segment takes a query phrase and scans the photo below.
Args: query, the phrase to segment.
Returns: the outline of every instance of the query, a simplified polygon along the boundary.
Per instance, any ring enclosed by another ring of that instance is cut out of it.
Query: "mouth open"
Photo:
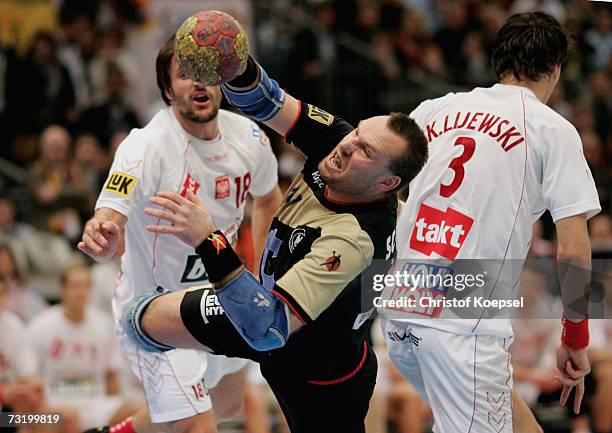
[[[209,97],[208,94],[204,93],[196,93],[193,98],[193,102],[194,101],[197,103],[203,104],[209,101]]]
[[[337,170],[341,170],[342,169],[342,165],[341,161],[337,152],[335,152],[330,156],[329,161],[329,165],[333,168]]]

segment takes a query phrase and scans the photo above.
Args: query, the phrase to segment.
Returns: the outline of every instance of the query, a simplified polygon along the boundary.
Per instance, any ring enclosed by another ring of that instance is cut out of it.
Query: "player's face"
[[[205,123],[211,121],[217,116],[221,101],[221,93],[220,86],[206,86],[191,79],[180,70],[174,56],[170,66],[171,90],[169,97],[173,106],[177,112],[187,120],[196,123]]]
[[[355,197],[359,195],[364,201],[391,189],[386,182],[394,176],[388,168],[391,160],[407,148],[404,140],[389,129],[387,125],[388,116],[377,116],[361,121],[356,129],[342,139],[332,152],[320,162],[318,167],[322,178],[334,192],[344,196]]]
[[[90,274],[88,270],[79,268],[71,271],[67,277],[65,285],[61,288],[62,302],[66,307],[72,311],[84,311],[89,299],[91,288]]]

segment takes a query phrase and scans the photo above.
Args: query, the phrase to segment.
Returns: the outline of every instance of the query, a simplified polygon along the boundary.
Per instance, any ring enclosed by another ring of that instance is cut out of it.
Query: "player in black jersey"
[[[284,93],[250,57],[246,72],[222,87],[228,101],[251,117],[267,124],[300,149],[307,157],[303,171],[293,182],[271,226],[261,264],[259,282],[246,270],[227,241],[196,197],[160,192],[145,213],[172,224],[154,224],[148,227],[151,232],[173,234],[195,248],[202,259],[214,288],[173,292],[165,295],[152,295],[135,302],[125,318],[134,340],[145,350],[165,350],[176,347],[204,349],[226,355],[253,359],[259,363],[286,416],[292,432],[364,432],[364,420],[376,378],[376,358],[365,338],[371,323],[372,305],[369,299],[373,274],[387,273],[393,255],[397,205],[396,191],[418,173],[427,159],[427,142],[421,130],[408,116],[398,113],[365,119],[355,128],[343,120],[307,103],[303,103]],[[216,306],[219,301],[225,313]]]

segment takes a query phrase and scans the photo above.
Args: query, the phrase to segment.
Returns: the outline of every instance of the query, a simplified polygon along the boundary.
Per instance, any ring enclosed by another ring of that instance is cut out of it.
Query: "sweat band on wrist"
[[[586,348],[589,343],[589,332],[588,317],[579,322],[573,322],[563,317],[562,322],[563,327],[561,339],[562,344],[569,348],[578,350]]]
[[[233,249],[229,241],[225,236],[222,231],[218,230],[209,235],[195,250],[201,258],[211,283],[216,283],[220,281],[234,270],[243,265],[241,260]]]

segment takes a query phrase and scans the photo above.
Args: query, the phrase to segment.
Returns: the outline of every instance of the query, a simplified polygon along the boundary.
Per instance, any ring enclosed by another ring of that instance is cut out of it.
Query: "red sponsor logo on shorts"
[[[469,232],[473,223],[473,219],[449,207],[445,212],[426,205],[422,204],[419,210],[410,240],[410,248],[429,256],[434,252],[443,257],[451,260],[455,259]]]
[[[216,178],[215,181],[215,199],[222,199],[226,198],[230,196],[230,183],[228,175],[224,175]]]

